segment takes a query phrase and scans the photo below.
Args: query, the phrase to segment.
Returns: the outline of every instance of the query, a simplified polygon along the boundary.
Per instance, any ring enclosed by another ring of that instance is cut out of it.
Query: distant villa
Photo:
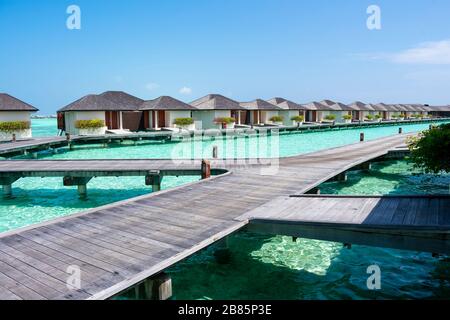
[[[122,91],[108,91],[103,93],[87,95],[58,110],[56,116],[31,115],[39,110],[31,105],[5,93],[0,93],[0,141],[11,140],[13,135],[17,139],[31,137],[30,118],[47,118],[58,117],[58,130],[72,135],[97,134],[145,131],[174,130],[185,129],[189,130],[242,128],[254,126],[293,126],[305,123],[332,123],[373,122],[412,119],[450,117],[450,106],[431,106],[424,104],[393,104],[379,103],[375,104],[359,102],[348,104],[327,100],[302,104],[278,97],[269,100],[257,99],[247,102],[239,102],[219,94],[210,94],[189,103],[181,101],[169,96],[162,96],[153,100],[144,100]]]
[[[37,108],[10,95],[5,93],[0,93],[0,141],[10,140],[13,133],[17,139],[22,138],[28,138],[32,136],[30,121],[31,114],[35,112],[40,111]]]
[[[436,117],[450,116],[450,106],[432,106],[420,104],[387,104],[383,103],[373,104],[358,101],[347,105],[342,103],[329,100],[301,104],[282,98],[275,98],[268,100],[257,99],[249,102],[239,102],[219,94],[210,94],[189,103],[184,102],[168,96],[163,96],[153,100],[146,101],[121,91],[108,91],[98,95],[91,94],[83,97],[58,110],[58,129],[71,134],[80,134],[79,121],[102,120],[105,126],[96,133],[104,133],[108,130],[113,131],[121,131],[171,130],[181,127],[191,130],[198,129],[213,129],[268,125],[281,125],[290,126],[300,122],[318,123],[325,122],[341,123],[358,121],[387,121],[395,119],[400,120],[411,118]]]

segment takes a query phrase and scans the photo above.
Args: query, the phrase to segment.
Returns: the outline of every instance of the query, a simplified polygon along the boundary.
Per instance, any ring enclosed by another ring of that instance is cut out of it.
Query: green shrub
[[[300,115],[296,116],[294,116],[290,119],[293,121],[299,122],[303,122],[304,120],[304,116]]]
[[[328,114],[325,118],[325,120],[333,121],[336,120],[336,115],[332,114]]]
[[[77,120],[75,123],[75,127],[78,129],[89,129],[100,128],[105,127],[105,121],[100,119],[94,119],[90,120]]]
[[[368,114],[366,117],[367,120],[373,120],[374,118],[375,117],[371,114]]]
[[[348,115],[344,115],[343,118],[343,119],[348,120],[350,120],[354,117],[352,115],[346,114]]]
[[[273,122],[281,122],[283,121],[283,117],[278,115],[274,116],[272,116],[269,120]]]
[[[236,119],[232,117],[219,117],[214,120],[215,123],[220,124],[228,124],[235,123],[236,121]]]
[[[378,114],[376,114],[375,117],[377,119],[381,119],[382,117],[382,115]]]
[[[398,114],[394,114],[390,117],[393,119],[397,119],[400,118],[400,115]]]
[[[174,124],[178,126],[188,126],[193,124],[194,122],[195,121],[191,118],[177,118],[174,120]]]
[[[426,131],[419,137],[412,137],[408,143],[411,152],[411,159],[414,163],[416,167],[424,169],[427,173],[440,173],[443,171],[450,172],[450,124],[446,124],[438,127],[434,127],[430,130]]]
[[[0,122],[0,131],[9,133],[11,132],[23,130],[30,129],[31,125],[29,121],[8,121],[6,122]]]

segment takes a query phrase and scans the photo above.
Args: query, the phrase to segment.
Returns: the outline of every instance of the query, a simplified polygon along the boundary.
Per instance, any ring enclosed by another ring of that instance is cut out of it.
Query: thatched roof
[[[180,110],[196,110],[196,108],[188,104],[176,99],[169,96],[162,96],[158,98],[153,100],[145,101],[141,104],[140,109],[141,110],[173,110],[171,111]]]
[[[299,104],[283,98],[276,97],[269,100],[267,101],[270,103],[276,105],[282,109],[289,110],[305,110],[305,108]]]
[[[323,104],[319,102],[314,102],[316,101],[308,103],[307,104],[303,104],[301,105],[304,109],[312,111],[327,111],[331,109],[326,105]]]
[[[87,95],[64,107],[57,111],[59,112],[76,111],[137,111],[143,102],[143,100],[128,94],[124,92],[116,91],[108,91],[99,95],[91,94]]]
[[[243,110],[244,108],[240,106],[239,102],[218,94],[210,94],[206,96],[189,103],[194,107],[200,110]]]
[[[351,109],[358,111],[375,111],[375,109],[374,105],[365,103],[360,101],[356,101],[348,105]]]
[[[0,93],[0,111],[23,111],[34,112],[39,111],[39,110],[31,105],[24,102],[8,94],[4,93]]]
[[[248,110],[281,110],[283,109],[277,106],[278,105],[273,104],[261,99],[257,99],[249,102],[242,102],[241,101],[240,106]]]
[[[120,105],[125,106],[131,110],[134,108],[137,109],[141,106],[140,105],[145,101],[135,96],[134,96],[122,91],[107,91],[99,95],[100,96],[105,98],[115,103]]]

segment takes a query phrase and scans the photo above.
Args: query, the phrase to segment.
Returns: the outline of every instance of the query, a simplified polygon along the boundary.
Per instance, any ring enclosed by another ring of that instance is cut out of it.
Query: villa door
[[[143,113],[143,124],[144,128],[143,129],[145,130],[150,128],[150,112],[147,110],[146,109]]]
[[[120,125],[119,124],[119,112],[117,111],[106,111],[105,114],[105,123],[108,129],[112,130],[119,129]]]
[[[158,120],[158,127],[161,128],[166,127],[166,122],[165,111],[163,110],[159,110],[158,112],[157,110],[158,118],[157,116]]]

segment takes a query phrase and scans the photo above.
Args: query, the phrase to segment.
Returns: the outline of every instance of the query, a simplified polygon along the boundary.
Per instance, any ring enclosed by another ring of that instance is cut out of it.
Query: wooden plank
[[[287,198],[275,204],[269,201],[278,197],[302,192],[353,166],[387,153],[390,149],[403,143],[404,136],[395,136],[365,143],[360,143],[297,157],[292,157],[279,160],[278,174],[270,177],[264,176],[261,169],[265,160],[245,159],[234,161],[213,161],[212,165],[233,172],[221,177],[194,183],[171,190],[143,196],[41,224],[21,230],[0,235],[0,251],[12,257],[11,264],[19,262],[38,268],[38,272],[62,280],[65,265],[69,263],[86,265],[87,272],[85,292],[89,293],[90,298],[106,298],[139,282],[241,228],[247,224],[249,217],[260,215],[277,219],[281,222],[293,220],[306,220],[310,222],[347,223],[367,225],[372,220],[377,223],[384,221],[389,224],[393,217],[399,220],[399,216],[392,216],[396,201],[382,201],[382,205],[377,205],[378,199],[345,200],[318,198],[303,199]],[[21,166],[33,170],[47,170],[54,173],[80,170],[108,174],[117,174],[122,171],[131,174],[141,174],[148,169],[169,170],[173,173],[191,170],[199,165],[199,160],[186,163],[163,160],[90,160],[11,162],[13,167],[0,163],[0,172],[13,172]],[[9,291],[4,295],[13,298],[32,295],[30,291],[19,295],[0,280],[0,285]],[[54,296],[69,297],[68,292],[57,292]],[[31,269],[22,269],[31,275]],[[387,215],[381,211],[389,208]],[[64,290],[51,282],[59,290]]]

